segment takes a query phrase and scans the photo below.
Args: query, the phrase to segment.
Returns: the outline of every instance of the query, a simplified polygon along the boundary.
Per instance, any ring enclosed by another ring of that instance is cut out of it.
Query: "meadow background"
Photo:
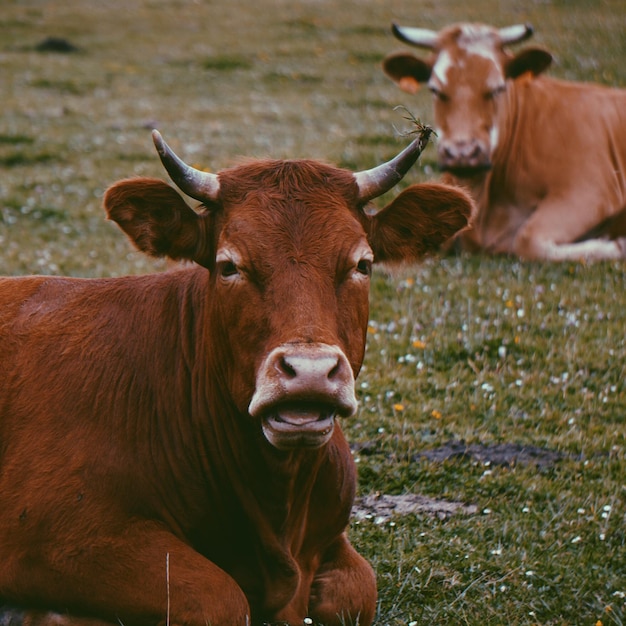
[[[459,624],[626,624],[626,292],[625,262],[547,264],[463,255],[429,259],[418,267],[374,273],[367,357],[359,381],[360,415],[344,425],[359,466],[360,495],[427,496],[438,502],[468,505],[453,513],[366,516],[353,520],[351,539],[376,569],[381,594],[376,625]],[[393,108],[402,104],[427,123],[432,122],[429,94],[405,95],[383,75],[380,65],[385,54],[404,47],[390,35],[389,23],[439,28],[453,21],[484,21],[500,26],[529,21],[536,28],[532,44],[547,46],[557,57],[551,75],[626,87],[626,9],[622,0],[228,0],[0,0],[0,273],[102,276],[163,270],[166,266],[133,252],[122,233],[105,221],[100,198],[108,185],[121,178],[138,175],[165,177],[149,137],[156,126],[175,150],[191,164],[216,172],[243,157],[318,158],[353,169],[368,168],[395,154],[408,142],[403,114]],[[437,178],[431,146],[401,185]],[[70,52],[45,51],[48,37],[62,38],[77,49]]]

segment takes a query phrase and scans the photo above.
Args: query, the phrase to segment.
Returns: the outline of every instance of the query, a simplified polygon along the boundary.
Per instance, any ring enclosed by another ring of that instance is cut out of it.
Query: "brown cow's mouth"
[[[262,419],[262,427],[265,436],[271,444],[280,449],[309,448],[318,448],[328,442],[332,436],[334,430],[336,413],[332,407],[328,406],[304,405],[287,405],[278,407],[265,415]]]
[[[462,166],[458,166],[442,164],[439,165],[439,169],[443,172],[447,172],[459,178],[470,178],[484,173],[493,168],[491,163],[478,164],[480,165],[470,166],[466,165]]]

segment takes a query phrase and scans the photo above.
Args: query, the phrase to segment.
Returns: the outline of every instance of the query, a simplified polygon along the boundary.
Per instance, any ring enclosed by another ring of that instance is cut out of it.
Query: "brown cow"
[[[401,179],[423,148],[419,138],[387,164],[357,174],[309,160],[253,162],[213,175],[186,166],[155,133],[155,142],[165,166],[181,190],[203,202],[200,212],[192,210],[175,190],[160,180],[140,178],[119,182],[106,191],[106,212],[144,253],[196,262],[190,267],[155,275],[102,279],[43,277],[2,278],[0,289],[0,598],[15,609],[4,618],[30,624],[163,624],[201,626],[261,624],[269,621],[301,625],[306,616],[321,624],[370,623],[376,610],[376,584],[372,569],[350,544],[345,534],[355,491],[355,466],[336,417],[350,417],[357,409],[353,383],[362,363],[368,317],[368,291],[372,261],[414,261],[466,226],[472,203],[466,193],[441,185],[412,185],[374,216],[363,207]]]
[[[479,24],[457,24],[437,32],[420,28],[392,27],[396,36],[405,42],[432,50],[432,56],[425,61],[407,53],[391,54],[384,62],[384,69],[403,89],[414,92],[421,83],[427,83],[434,96],[435,120],[439,136],[438,159],[440,167],[450,173],[452,181],[468,186],[478,206],[473,228],[460,237],[467,248],[494,253],[508,253],[531,259],[563,260],[623,258],[626,251],[626,91],[597,85],[569,82],[538,76],[551,64],[552,56],[544,50],[529,47],[513,57],[504,46],[525,40],[533,33],[529,25],[497,29]]]

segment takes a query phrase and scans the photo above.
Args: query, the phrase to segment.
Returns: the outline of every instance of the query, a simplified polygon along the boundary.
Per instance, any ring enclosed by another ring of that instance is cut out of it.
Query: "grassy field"
[[[353,521],[351,539],[376,568],[381,596],[376,625],[457,624],[620,625],[626,623],[626,263],[548,265],[507,259],[464,256],[429,260],[419,267],[374,275],[368,350],[359,385],[360,416],[344,425],[360,468],[360,494],[420,495],[474,506],[452,515],[413,514],[384,518],[374,515]],[[390,36],[389,22],[438,28],[457,20],[487,21],[499,26],[528,21],[536,27],[535,43],[549,48],[558,57],[552,75],[626,87],[626,13],[622,0],[420,0],[279,0],[218,2],[209,0],[2,0],[0,16],[0,274],[44,273],[95,276],[145,272],[165,268],[132,251],[122,233],[104,220],[100,201],[105,188],[117,179],[137,175],[164,176],[148,132],[155,126],[186,161],[216,172],[242,157],[314,157],[352,168],[369,167],[396,153],[408,140],[397,133],[407,125],[395,106],[404,105],[425,122],[432,122],[428,93],[411,97],[398,91],[379,69],[384,55],[403,46]],[[437,177],[432,147],[402,185]],[[77,49],[72,53],[47,52],[37,49],[47,37],[62,37]]]

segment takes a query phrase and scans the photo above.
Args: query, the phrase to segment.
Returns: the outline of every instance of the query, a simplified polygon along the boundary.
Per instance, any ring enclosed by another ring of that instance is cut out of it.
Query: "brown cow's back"
[[[439,30],[393,26],[394,34],[404,42],[433,51],[425,60],[406,53],[389,54],[384,64],[385,70],[403,88],[413,92],[419,83],[427,83],[433,94],[435,121],[439,135],[438,163],[449,180],[469,188],[478,206],[472,228],[459,237],[470,250],[512,254],[528,259],[571,260],[617,259],[626,257],[626,90],[593,84],[558,80],[542,77],[552,60],[552,54],[540,48],[526,48],[513,55],[506,47],[527,39],[533,32],[529,24],[496,29],[487,25],[462,23]]]
[[[512,83],[507,93],[507,105],[502,107],[500,142],[494,154],[492,170],[484,174],[484,179],[468,180],[478,200],[478,213],[473,230],[462,235],[470,246],[498,253],[514,251],[519,232],[541,202],[551,197],[565,204],[566,213],[552,212],[553,220],[542,225],[545,231],[554,233],[557,239],[567,240],[566,230],[568,223],[577,226],[576,239],[582,239],[597,226],[626,208],[626,134],[626,91],[592,84],[573,83],[540,76],[534,80],[520,79]],[[613,238],[626,235],[622,232],[613,234]],[[554,114],[558,114],[559,124],[554,123]]]

